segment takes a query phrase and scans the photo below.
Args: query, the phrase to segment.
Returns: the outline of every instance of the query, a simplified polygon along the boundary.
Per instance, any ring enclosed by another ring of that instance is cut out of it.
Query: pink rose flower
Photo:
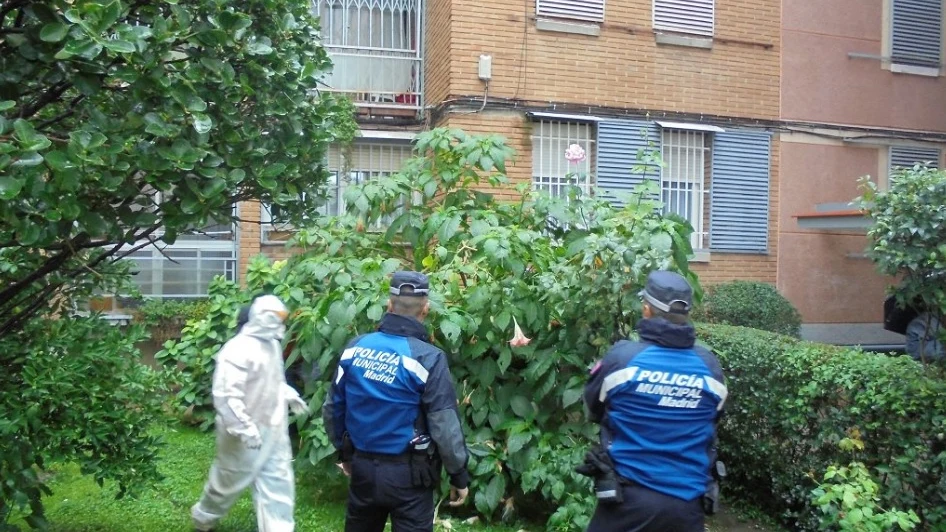
[[[513,347],[520,347],[527,346],[531,341],[531,339],[525,336],[522,331],[514,316],[514,336],[508,343]]]
[[[573,164],[577,164],[585,160],[586,156],[585,150],[578,144],[571,144],[568,148],[565,153],[565,158]]]

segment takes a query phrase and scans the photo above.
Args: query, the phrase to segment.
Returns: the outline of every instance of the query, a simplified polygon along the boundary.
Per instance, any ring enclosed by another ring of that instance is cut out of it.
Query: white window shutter
[[[604,18],[604,14],[605,0],[536,0],[536,12],[538,16],[572,19],[594,22],[603,22]]]
[[[654,0],[653,7],[653,19],[654,29],[660,31],[668,31],[710,37],[714,36],[714,0]]]

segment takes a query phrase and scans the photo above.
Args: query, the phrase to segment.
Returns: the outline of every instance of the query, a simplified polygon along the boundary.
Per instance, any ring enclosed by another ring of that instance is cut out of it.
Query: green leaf
[[[46,42],[58,42],[64,39],[68,33],[71,27],[65,23],[48,23],[43,26],[40,32],[40,39]]]
[[[457,342],[459,338],[462,331],[461,327],[457,324],[447,319],[441,320],[441,331],[447,338],[451,342]]]
[[[448,241],[456,234],[459,229],[461,221],[459,215],[454,215],[443,222],[438,231],[438,238],[442,244]]]
[[[11,166],[18,167],[31,167],[39,165],[43,163],[43,158],[38,152],[32,151],[34,152],[26,152],[18,159]]]
[[[123,40],[107,39],[103,41],[105,48],[114,52],[121,53],[132,53],[136,51],[136,49],[133,43]]]
[[[23,188],[23,180],[12,177],[0,175],[0,199],[5,200],[11,200],[15,198]]]
[[[501,350],[499,357],[497,361],[497,366],[499,370],[500,374],[505,374],[506,370],[510,365],[512,356],[512,352],[510,348],[505,345]]]
[[[531,433],[525,432],[521,433],[516,433],[510,434],[507,443],[507,451],[510,455],[516,453],[523,449],[527,443],[529,443],[532,439]]]
[[[0,112],[5,111],[6,111],[15,107],[16,103],[15,101],[9,100],[3,100],[1,101],[0,102]]]
[[[574,388],[573,389],[569,389],[564,392],[562,401],[563,403],[562,407],[567,408],[580,400],[582,396],[583,390]]]
[[[530,418],[534,413],[533,405],[529,399],[521,395],[517,395],[510,400],[510,405],[514,413],[521,418]]]
[[[497,508],[505,492],[505,476],[501,473],[494,474],[484,492],[486,505],[491,512]]]
[[[282,163],[275,163],[266,166],[261,172],[261,176],[265,178],[274,178],[282,174],[286,170],[287,166]]]
[[[193,118],[193,126],[196,132],[200,134],[203,134],[208,132],[212,129],[213,125],[212,119],[208,116],[204,114],[199,113],[195,113],[192,118]]]
[[[350,286],[352,282],[352,278],[350,274],[344,271],[340,271],[335,277],[335,282],[338,286],[343,288]]]

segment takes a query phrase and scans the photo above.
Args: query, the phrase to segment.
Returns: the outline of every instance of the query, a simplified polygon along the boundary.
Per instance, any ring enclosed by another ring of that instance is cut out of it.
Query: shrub
[[[698,315],[703,321],[754,328],[794,337],[800,337],[801,317],[793,305],[770,284],[748,281],[735,281],[718,285],[709,290]]]
[[[134,310],[135,320],[143,324],[150,329],[152,339],[162,342],[172,338],[178,338],[186,323],[203,319],[208,314],[209,304],[205,298],[192,300],[152,299],[146,300]]]
[[[811,493],[812,500],[821,512],[821,530],[849,530],[861,532],[884,532],[897,526],[901,530],[913,530],[919,522],[919,518],[914,511],[901,511],[897,509],[885,509],[879,506],[879,486],[863,463],[855,460],[846,466],[829,466],[823,477],[823,481]],[[841,450],[864,450],[864,444],[858,437],[857,432],[853,430],[851,438],[844,438],[838,443]]]
[[[0,350],[8,354],[8,363],[0,374],[0,411],[5,413],[0,420],[0,516],[0,531],[12,510],[27,510],[26,520],[32,527],[43,528],[44,519],[41,495],[48,492],[41,475],[44,464],[50,461],[67,461],[79,463],[83,474],[92,475],[100,485],[108,478],[118,482],[120,496],[144,487],[159,478],[156,461],[158,440],[149,430],[156,421],[163,420],[162,411],[166,390],[161,376],[138,362],[136,343],[145,337],[140,325],[123,329],[106,325],[99,319],[63,317],[57,320],[34,321],[19,335],[4,337],[0,343]]]
[[[582,420],[581,392],[590,366],[614,340],[628,334],[641,306],[637,294],[649,272],[660,267],[686,271],[691,228],[677,219],[662,217],[656,203],[643,198],[654,191],[652,182],[618,211],[605,202],[572,194],[568,201],[531,194],[527,185],[518,189],[518,202],[502,201],[477,189],[507,183],[503,165],[510,152],[499,137],[470,137],[461,132],[438,129],[420,135],[415,146],[422,156],[410,161],[404,171],[382,181],[349,187],[346,192],[350,216],[321,220],[297,234],[296,242],[303,250],[279,270],[255,261],[247,276],[250,291],[275,281],[275,291],[292,310],[288,334],[295,343],[290,362],[301,356],[319,365],[324,378],[306,394],[314,408],[321,405],[344,344],[357,333],[373,330],[384,310],[390,273],[402,267],[429,272],[431,284],[430,338],[448,354],[470,447],[473,504],[486,517],[514,514],[518,508],[549,508],[549,526],[557,530],[582,529],[594,505],[587,479],[574,473],[588,441],[596,437],[596,427]],[[167,358],[198,357],[198,363],[210,365],[208,357],[224,339],[215,328],[198,323],[186,330],[181,342],[168,347]],[[302,455],[316,461],[334,454],[317,414],[301,424]],[[526,347],[509,345],[517,322],[532,340]],[[365,231],[383,217],[389,217],[388,233]],[[205,370],[196,389],[207,396],[210,384]],[[407,209],[397,209],[403,198],[419,197],[420,201]]]
[[[819,513],[810,500],[810,491],[816,487],[810,475],[849,461],[849,455],[838,447],[838,443],[856,429],[867,446],[858,459],[880,480],[879,504],[885,508],[914,509],[928,529],[946,528],[946,511],[941,494],[946,493],[946,415],[946,382],[925,372],[922,366],[906,356],[894,357],[804,342],[771,333],[721,325],[700,325],[699,337],[716,351],[726,372],[730,399],[720,432],[720,453],[728,468],[726,489],[768,511],[794,529],[815,530],[819,528]]]

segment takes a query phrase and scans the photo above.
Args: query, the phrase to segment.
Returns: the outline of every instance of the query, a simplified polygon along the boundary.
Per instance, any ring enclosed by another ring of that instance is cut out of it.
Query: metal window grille
[[[569,187],[577,186],[583,195],[589,194],[594,181],[593,175],[595,148],[594,124],[543,120],[535,123],[532,136],[533,156],[533,189],[546,192],[553,196],[566,197]],[[585,150],[586,158],[577,164],[564,159],[566,151],[571,144],[577,144]]]
[[[422,0],[314,0],[312,9],[320,19],[322,42],[333,59],[334,69],[324,80],[332,90],[348,94],[357,105],[365,107],[405,107],[415,109],[421,108],[422,82]]]
[[[704,213],[708,188],[706,184],[706,161],[708,149],[706,143],[706,133],[698,131],[664,129],[662,132],[661,155],[665,165],[661,170],[661,200],[664,205],[664,212],[676,214],[689,221],[694,229],[691,242],[693,249],[704,249],[706,234]]]
[[[714,20],[715,0],[653,0],[653,25],[655,30],[666,31],[711,37],[714,35]]]
[[[198,246],[177,244],[160,249],[152,246],[136,251],[127,257],[135,263],[133,281],[143,295],[151,297],[176,298],[189,298],[206,296],[211,281],[218,275],[232,281],[236,281],[236,247],[233,241],[216,243],[202,242]]]
[[[330,146],[327,154],[326,165],[330,173],[324,191],[324,202],[317,212],[321,216],[336,216],[345,214],[346,208],[344,194],[348,186],[374,180],[381,180],[401,170],[404,164],[412,155],[412,145],[407,143],[382,143],[356,142],[347,150],[335,145]],[[271,230],[288,230],[292,229],[281,220],[278,206],[264,205],[262,210],[263,238],[267,241]],[[376,228],[384,227],[400,213],[395,212],[386,216],[376,224]],[[407,198],[403,198],[402,203],[407,204]]]
[[[573,19],[594,22],[603,22],[604,18],[605,0],[536,0],[536,12],[538,16]]]
[[[941,63],[943,8],[943,0],[893,0],[892,11],[892,26],[891,53],[893,63],[925,67],[939,68]]]
[[[928,164],[933,168],[939,168],[940,150],[937,148],[919,146],[890,146],[889,151],[889,166],[891,170],[898,168],[911,168],[916,164]]]

